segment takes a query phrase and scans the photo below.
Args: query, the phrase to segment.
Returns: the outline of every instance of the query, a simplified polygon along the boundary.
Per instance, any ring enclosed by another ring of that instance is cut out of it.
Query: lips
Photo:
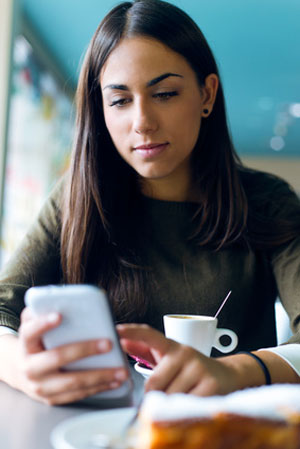
[[[164,143],[157,143],[145,144],[135,147],[134,150],[140,155],[145,158],[150,158],[158,155],[162,153],[170,143],[166,142]]]
[[[157,143],[145,144],[134,148],[137,150],[141,149],[142,150],[146,150],[156,148],[167,144],[167,142],[163,143]]]

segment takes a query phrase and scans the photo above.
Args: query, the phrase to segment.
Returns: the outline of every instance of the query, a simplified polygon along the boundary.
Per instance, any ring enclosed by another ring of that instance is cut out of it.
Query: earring
[[[209,109],[205,108],[203,110],[202,116],[203,114],[203,117],[208,117],[210,113]]]

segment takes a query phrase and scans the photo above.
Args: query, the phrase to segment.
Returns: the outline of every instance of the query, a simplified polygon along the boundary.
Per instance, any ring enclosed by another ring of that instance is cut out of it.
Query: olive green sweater
[[[300,237],[275,251],[254,250],[239,246],[235,246],[219,251],[213,251],[199,247],[187,239],[189,226],[196,207],[194,203],[162,201],[144,197],[141,211],[144,215],[143,220],[146,225],[141,231],[143,235],[141,253],[144,263],[151,268],[153,282],[149,283],[147,290],[149,306],[143,321],[162,330],[162,316],[167,313],[186,313],[214,315],[228,291],[232,289],[232,295],[219,316],[219,326],[233,329],[239,337],[239,345],[236,350],[249,350],[276,345],[274,306],[275,299],[279,296],[290,317],[294,336],[288,342],[300,342]],[[42,210],[37,220],[27,234],[16,253],[2,271],[0,281],[0,325],[18,329],[20,313],[24,306],[24,292],[33,285],[57,284],[62,282],[60,258],[60,202],[63,185],[61,182],[52,193]],[[280,180],[261,174],[248,175],[247,182],[253,185],[259,181],[270,193],[270,204],[275,203],[278,195],[287,193],[287,185]],[[272,214],[272,208],[266,213]],[[121,321],[123,317],[115,317]]]

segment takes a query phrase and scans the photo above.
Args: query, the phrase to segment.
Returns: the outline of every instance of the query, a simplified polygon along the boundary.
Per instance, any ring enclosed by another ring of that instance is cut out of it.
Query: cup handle
[[[231,330],[223,328],[217,328],[216,331],[214,344],[213,346],[220,351],[224,353],[228,353],[234,350],[237,346],[238,342],[238,338],[235,332]],[[220,340],[223,335],[229,336],[231,338],[231,342],[230,344],[225,346],[221,344]]]

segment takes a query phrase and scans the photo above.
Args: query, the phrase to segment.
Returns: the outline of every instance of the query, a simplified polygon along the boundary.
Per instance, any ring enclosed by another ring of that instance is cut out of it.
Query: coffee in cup
[[[210,356],[213,347],[224,353],[228,353],[234,350],[238,343],[238,338],[234,331],[223,328],[217,328],[218,319],[213,317],[201,315],[175,314],[168,314],[163,317],[165,333],[166,337],[174,340],[178,342],[192,347],[207,356]],[[220,340],[224,336],[228,336],[232,341],[227,345],[223,345]]]

